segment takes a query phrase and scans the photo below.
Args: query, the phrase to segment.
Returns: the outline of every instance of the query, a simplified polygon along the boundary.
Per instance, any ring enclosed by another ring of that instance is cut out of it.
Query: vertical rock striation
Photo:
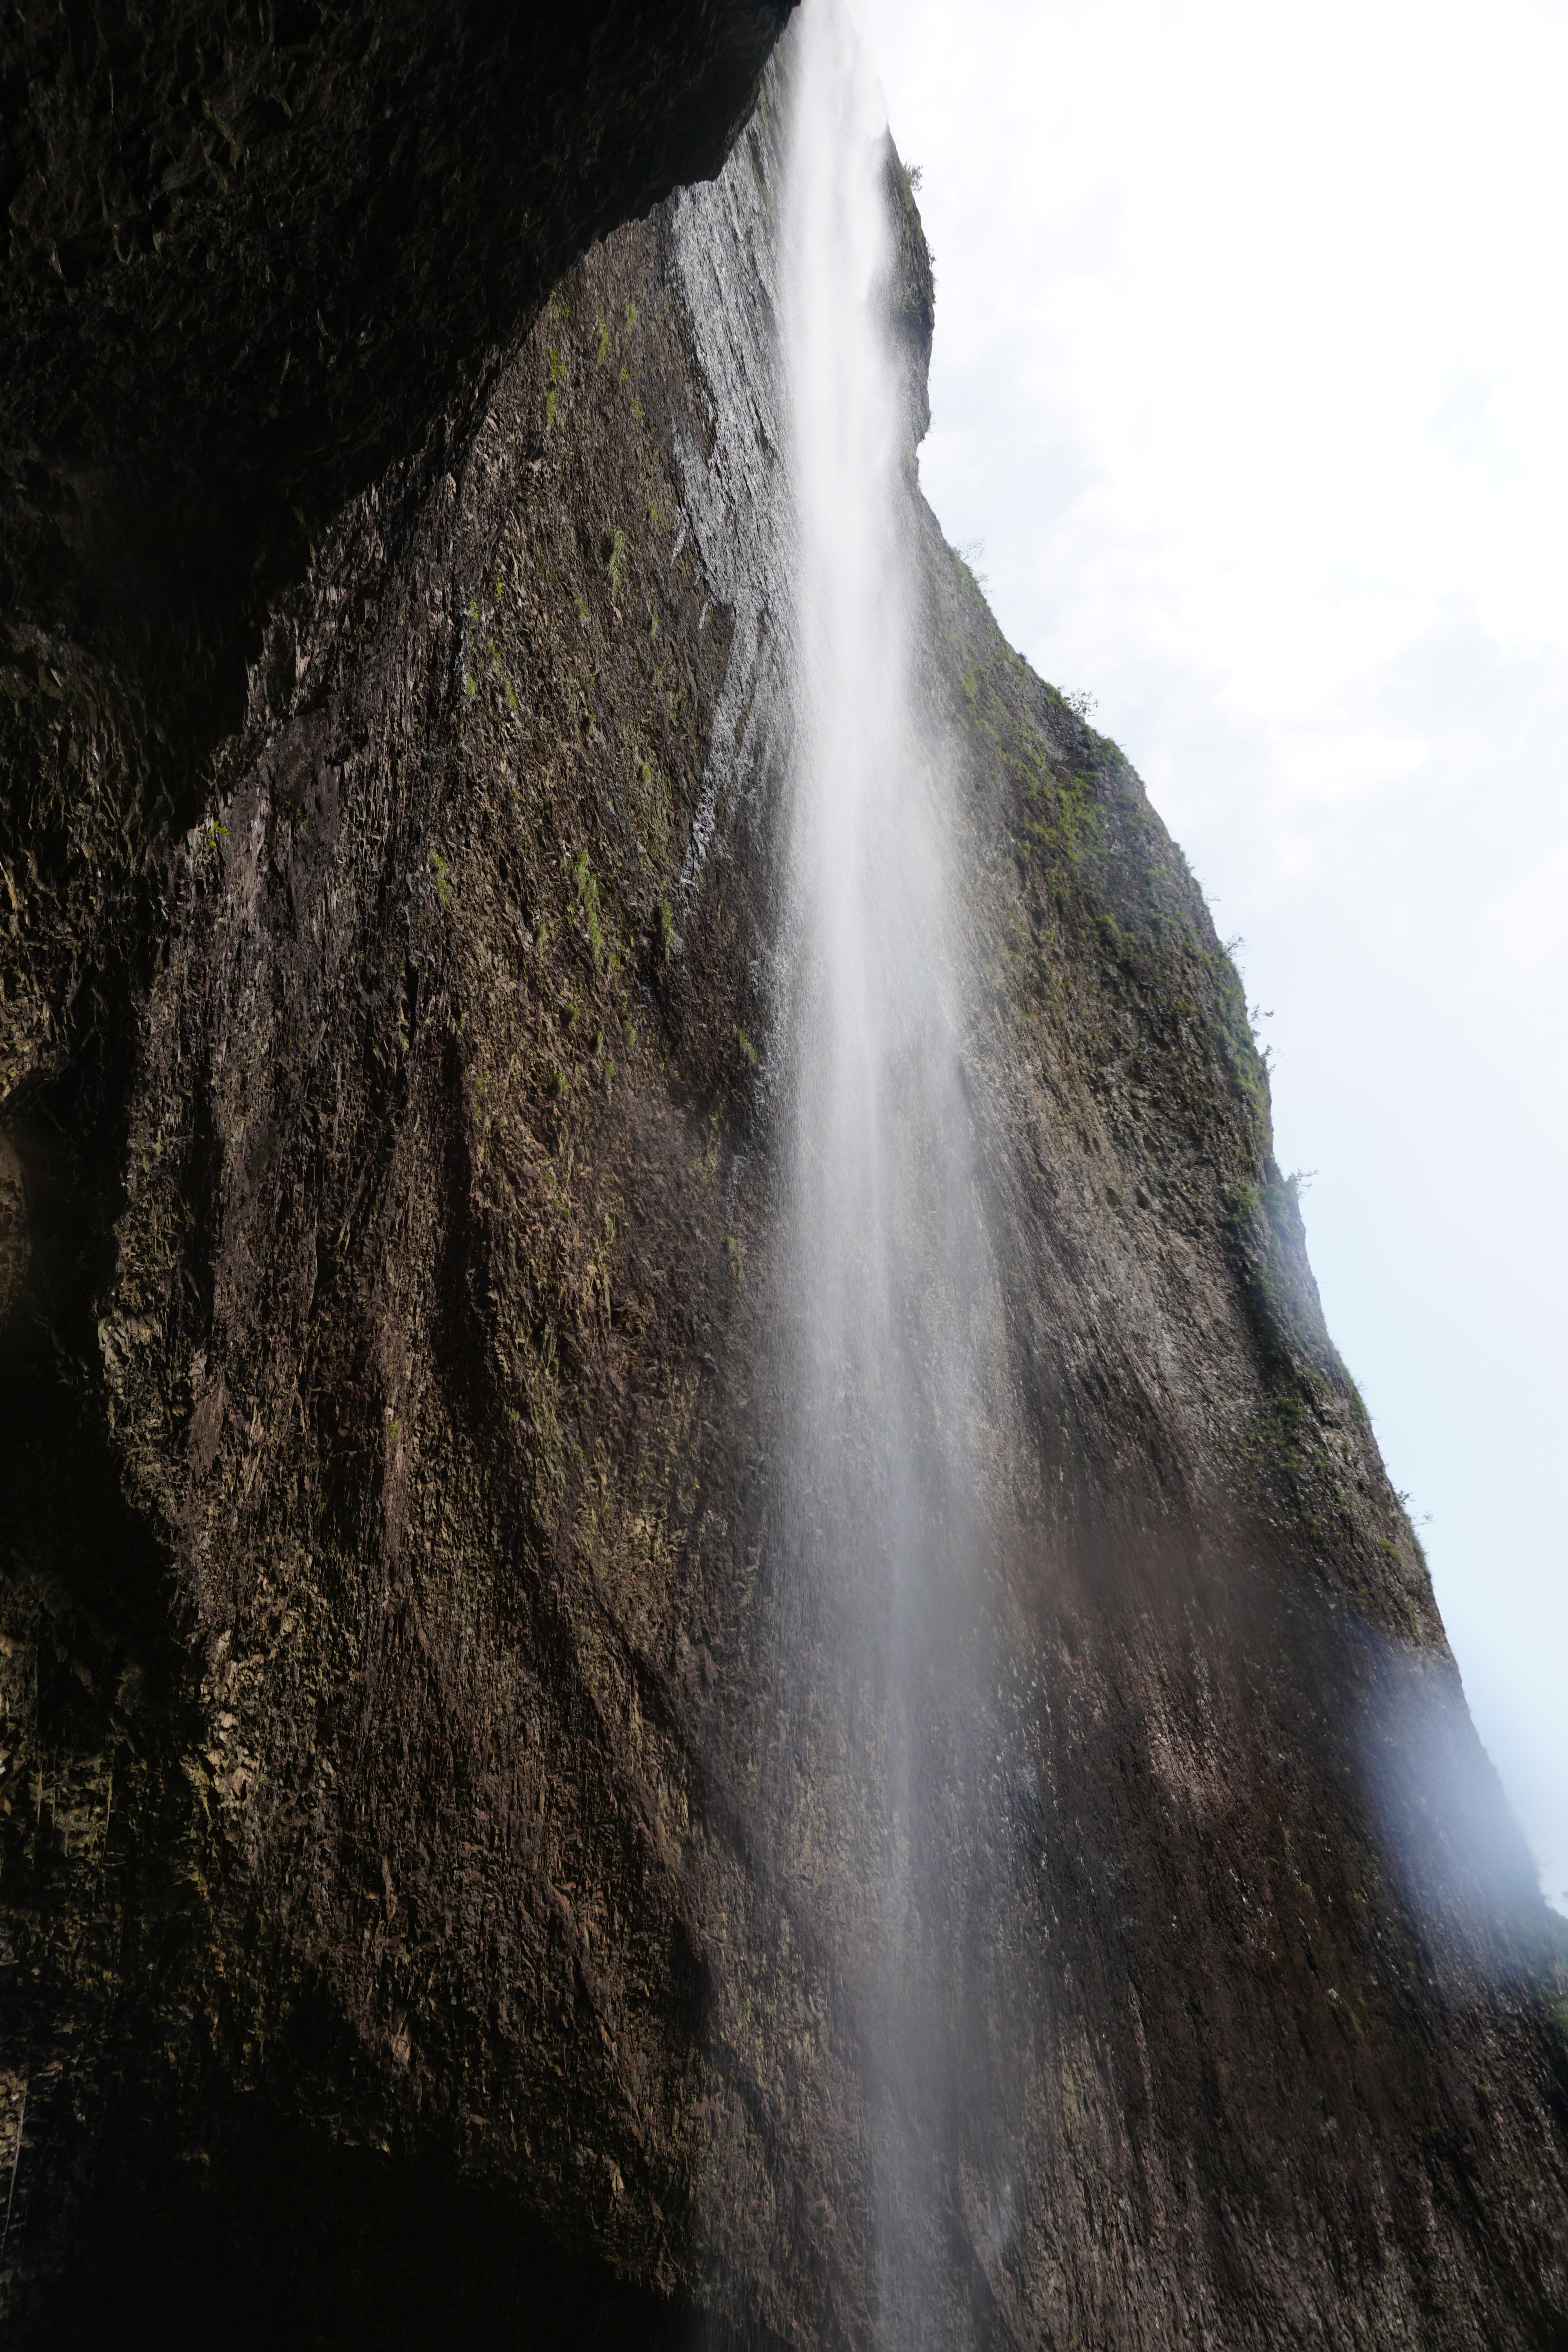
[[[534,279],[453,287],[470,378],[386,369],[406,407],[332,424],[304,562],[235,527],[233,597],[255,631],[241,705],[183,700],[80,604],[49,605],[8,772],[10,919],[0,1202],[5,2169],[0,2284],[16,2343],[195,2338],[219,2311],[234,2342],[676,2341],[694,2313],[802,2347],[876,2341],[862,2061],[823,1905],[841,1888],[830,1806],[784,1868],[765,1832],[779,1611],[777,956],[794,651],[774,309],[779,81],[723,167],[550,278],[596,228],[718,154],[665,127],[606,190],[590,136],[536,257],[538,317],[508,352]],[[962,1079],[1004,1315],[983,1454],[1007,1776],[1008,1925],[963,1923],[1008,2015],[1005,2158],[943,2147],[956,2339],[1121,2346],[1547,2347],[1568,2329],[1568,2056],[1561,1950],[1468,1721],[1420,1556],[1322,1322],[1237,985],[1193,880],[1124,761],[1012,654],[918,496],[931,279],[912,196],[889,152],[910,398],[923,724],[947,749],[962,845]],[[720,147],[773,19],[693,11],[745,66],[704,120]],[[362,304],[395,340],[413,303],[366,216]],[[410,51],[409,115],[489,103],[478,64],[454,91]],[[811,1601],[794,1632],[804,1693],[835,1671],[832,1612]],[[25,795],[47,773],[65,846],[29,879],[26,846],[53,838]],[[715,56],[669,15],[670,70]],[[336,57],[325,11],[298,56]]]

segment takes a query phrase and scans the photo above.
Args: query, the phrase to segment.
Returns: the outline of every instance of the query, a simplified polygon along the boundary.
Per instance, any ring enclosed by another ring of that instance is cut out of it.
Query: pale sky
[[[1408,1490],[1476,1718],[1560,1907],[1568,1908],[1568,1542],[1564,1517],[1568,1257],[1561,1202],[1568,1117],[1568,332],[1563,247],[1568,230],[1568,0],[1327,0],[1312,10],[1215,0],[851,0],[879,64],[900,152],[918,166],[939,291],[924,486],[951,541],[984,543],[973,558],[1005,631],[1050,682],[1096,696],[1095,723],[1125,749],[1197,873],[1268,1023],[1280,1163],[1318,1171],[1303,1206],[1330,1327],[1366,1399],[1395,1486]]]

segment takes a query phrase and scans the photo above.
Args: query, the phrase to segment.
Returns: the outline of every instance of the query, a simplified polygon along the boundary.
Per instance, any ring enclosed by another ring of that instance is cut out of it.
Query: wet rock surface
[[[296,578],[268,589],[239,718],[205,751],[153,751],[61,666],[59,777],[143,775],[152,817],[50,902],[13,915],[0,1215],[5,2106],[0,2284],[16,2342],[204,2339],[216,2308],[236,2343],[675,2342],[697,2321],[802,2345],[872,2341],[877,2295],[858,2055],[819,1875],[768,1836],[779,1672],[827,1687],[839,1629],[773,1580],[776,840],[790,759],[789,527],[772,334],[779,88],[774,81],[721,176],[608,236],[559,280],[522,342],[443,413],[382,419]],[[1006,2051],[1006,2144],[943,2149],[962,2294],[943,2337],[1069,2346],[1550,2346],[1568,2325],[1568,2054],[1560,1946],[1468,1722],[1419,1553],[1321,1319],[1240,992],[1196,887],[1124,761],[1012,654],[918,497],[911,451],[910,530],[921,569],[926,709],[963,809],[966,1088],[1006,1322],[984,1496],[1004,1647],[1016,1949],[989,1956],[970,2063]],[[891,161],[914,432],[922,425],[931,277],[910,192]]]

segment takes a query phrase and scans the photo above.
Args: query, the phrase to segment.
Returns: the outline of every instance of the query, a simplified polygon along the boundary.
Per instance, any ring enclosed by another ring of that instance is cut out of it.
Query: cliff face
[[[122,0],[80,11],[18,0],[0,33],[0,197],[7,226],[0,268],[0,747],[8,779],[7,922],[0,953],[0,1087],[72,1057],[71,1012],[117,957],[105,934],[145,930],[146,851],[205,805],[213,746],[240,725],[267,609],[346,499],[442,432],[465,446],[487,383],[559,275],[597,235],[723,162],[790,0],[594,0],[575,9],[509,8],[480,0],[176,0],[150,12]]]
[[[789,547],[773,319],[777,84],[717,181],[610,235],[559,281],[522,344],[464,390],[392,370],[408,410],[335,423],[308,572],[237,538],[258,642],[233,729],[187,716],[168,814],[57,882],[51,941],[20,906],[3,1150],[5,2119],[5,2290],[17,2342],[225,2334],[256,2343],[675,2339],[696,2312],[802,2346],[871,2340],[876,2305],[861,2068],[821,1869],[770,1835],[771,1724],[837,1675],[831,1611],[774,1584],[778,1182],[772,986],[791,735]],[[910,530],[921,562],[924,693],[961,808],[965,1087],[1005,1322],[984,1500],[1007,1672],[1010,1948],[970,1927],[1009,2074],[987,2163],[953,2126],[943,2338],[1106,2345],[1537,2346],[1568,2341],[1568,2059],[1561,1966],[1524,1853],[1473,1738],[1420,1558],[1322,1323],[1239,992],[1195,886],[1123,759],[1011,654],[917,491],[931,278],[911,197],[889,157],[910,378]],[[590,136],[536,271],[707,155],[667,143],[604,194]],[[132,775],[129,738],[90,732],[70,696],[97,662],[139,710],[161,692],[84,623],[59,687],[81,774]],[[470,284],[472,349],[529,298],[521,279],[490,309]],[[823,1780],[822,1838],[853,1793]]]

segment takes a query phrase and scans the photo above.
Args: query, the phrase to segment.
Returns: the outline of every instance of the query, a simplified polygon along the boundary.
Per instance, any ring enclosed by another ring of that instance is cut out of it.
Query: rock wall
[[[19,0],[0,27],[0,203],[6,217],[0,284],[0,750],[6,769],[5,918],[0,930],[0,1089],[66,1066],[103,1013],[93,996],[121,991],[121,934],[146,937],[148,857],[206,804],[214,747],[240,725],[267,612],[348,499],[442,430],[466,446],[486,387],[558,277],[597,235],[722,163],[791,0],[594,0],[570,10],[453,0],[173,0],[151,12],[124,0],[79,9]]]
[[[790,766],[789,522],[772,338],[779,82],[716,180],[608,236],[561,279],[521,346],[426,430],[394,423],[292,586],[269,584],[239,722],[122,859],[122,956],[83,918],[73,961],[30,965],[42,1017],[5,1106],[4,1731],[6,2216],[0,2273],[16,2342],[205,2339],[216,2310],[235,2342],[673,2341],[697,2324],[809,2347],[875,2340],[877,2296],[858,2054],[821,1876],[767,1835],[782,1595],[773,1583],[776,841]],[[964,1076],[1007,1323],[985,1501],[1008,1666],[1013,1949],[986,1956],[1009,2072],[1005,2162],[945,2149],[954,2294],[942,2340],[1106,2346],[1542,2346],[1568,2341],[1568,2051],[1560,1946],[1470,1727],[1417,1549],[1321,1319],[1240,992],[1195,885],[1124,761],[1012,654],[918,495],[931,280],[911,194],[889,155],[910,378],[910,530],[922,571],[928,727],[946,747],[963,842]],[[788,1652],[804,1691],[832,1680],[834,1622],[814,1602]]]

